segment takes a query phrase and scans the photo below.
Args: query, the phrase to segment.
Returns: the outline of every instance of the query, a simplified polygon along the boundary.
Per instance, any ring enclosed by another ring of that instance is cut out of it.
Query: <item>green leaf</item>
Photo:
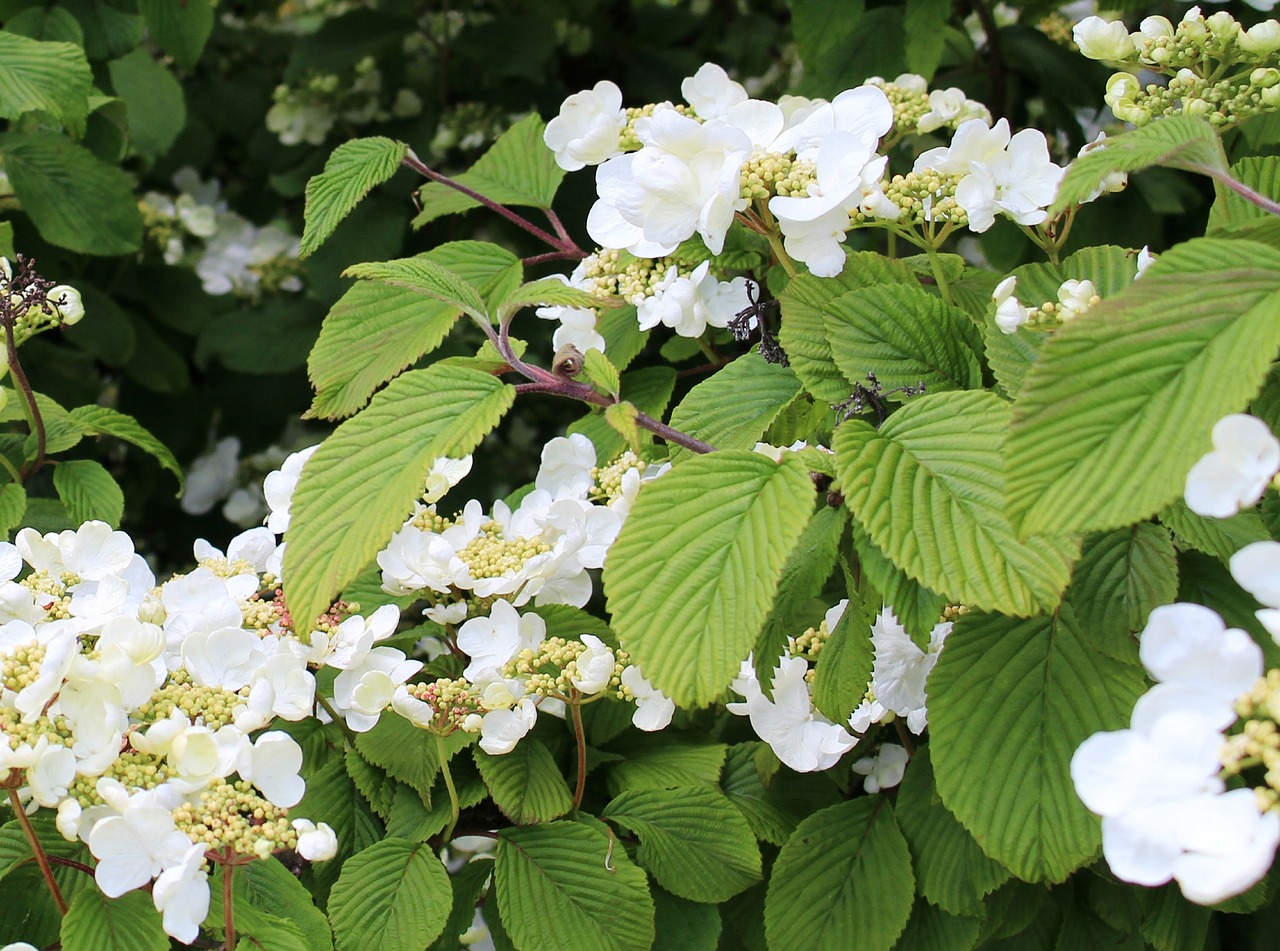
[[[769,789],[756,761],[756,755],[764,746],[759,741],[734,745],[728,751],[721,782],[723,792],[747,820],[757,838],[775,845],[782,845],[793,831],[799,820],[788,808],[788,803]]]
[[[959,618],[930,677],[929,718],[937,786],[944,802],[987,853],[1025,881],[1061,881],[1098,851],[1100,841],[1098,822],[1077,799],[1068,769],[1076,748],[1093,733],[1126,727],[1134,703],[1146,686],[1141,668],[1110,659],[1081,631],[1071,607],[1064,603],[1055,616],[1024,621],[973,612]]]
[[[500,831],[494,876],[503,926],[521,951],[648,951],[654,941],[654,908],[644,872],[631,863],[621,845],[596,827],[564,821]]]
[[[182,88],[171,72],[159,64],[144,50],[139,49],[109,63],[109,72],[115,93],[124,102],[128,126],[129,144],[134,151],[145,157],[157,157],[167,153],[186,123],[186,109]]]
[[[1271,537],[1257,510],[1247,509],[1227,519],[1208,518],[1191,512],[1182,499],[1177,499],[1159,512],[1160,522],[1173,531],[1178,541],[1189,547],[1214,555],[1225,563],[1239,550],[1252,542],[1266,540]]]
[[[1211,208],[1207,227],[1209,231],[1228,229],[1246,224],[1273,221],[1275,216],[1270,212],[1247,200],[1232,190],[1225,188],[1220,190]],[[1275,200],[1280,197],[1280,157],[1270,156],[1249,156],[1231,165],[1229,173],[1233,178],[1266,197]]]
[[[8,32],[0,32],[0,118],[12,120],[27,112],[37,111],[51,114],[70,130],[77,133],[82,130],[87,112],[87,99],[93,83],[92,74],[83,49],[73,43],[34,40]]]
[[[761,856],[749,824],[721,792],[703,785],[670,788],[626,791],[608,804],[602,816],[633,832],[640,840],[636,861],[651,872],[657,882],[674,895],[698,902],[721,903],[761,879]]]
[[[429,951],[459,951],[459,937],[471,928],[477,905],[484,891],[492,870],[487,862],[473,861],[465,864],[449,876],[453,894],[453,901],[448,920],[439,938]]]
[[[501,418],[514,399],[514,389],[491,376],[473,370],[438,365],[404,374],[375,396],[368,407],[329,436],[305,465],[294,497],[284,565],[293,617],[305,624],[320,614],[347,583],[356,578],[404,521],[436,457],[459,457],[471,451]]]
[[[906,65],[908,71],[922,75],[930,80],[942,59],[946,40],[946,27],[952,12],[951,4],[946,0],[907,0],[904,18]]]
[[[79,523],[95,519],[107,522],[113,528],[118,528],[124,509],[124,499],[123,492],[117,482],[101,464],[92,460],[66,460],[59,463],[54,470],[53,477],[55,489],[73,521]]]
[[[921,899],[917,899],[905,930],[895,946],[893,951],[970,951],[976,946],[979,939],[981,920],[975,917],[956,916]]]
[[[389,180],[399,168],[408,151],[408,145],[383,137],[368,137],[346,142],[336,148],[326,162],[323,171],[309,180],[306,187],[305,221],[299,256],[307,257],[330,236],[340,223],[373,188]]]
[[[497,756],[486,753],[477,747],[472,752],[481,775],[495,803],[507,818],[518,825],[546,822],[563,816],[573,808],[573,800],[566,781],[550,752],[542,743],[534,739],[527,739],[517,745],[512,752]]]
[[[236,867],[232,881],[234,901],[233,905],[237,930],[249,937],[252,951],[262,948],[305,951],[332,951],[333,938],[326,916],[315,904],[310,892],[280,861],[270,858]],[[224,918],[222,901],[224,868],[216,870],[210,881],[211,891],[210,922],[221,922]]]
[[[672,427],[720,449],[751,449],[762,436],[785,406],[800,393],[800,382],[790,369],[765,361],[755,350],[735,360],[695,386],[673,410],[671,416]],[[673,462],[689,458],[694,454],[678,446],[673,446]]]
[[[184,0],[178,3],[171,0],[137,0],[137,5],[153,38],[163,50],[173,56],[179,65],[186,69],[194,67],[212,30],[214,23],[213,0]]]
[[[84,888],[78,893],[62,923],[61,940],[63,951],[166,951],[171,946],[161,924],[161,916],[146,893],[138,891],[128,892],[115,899],[109,899],[96,888]]]
[[[505,205],[550,208],[556,192],[566,173],[555,164],[554,155],[542,141],[545,125],[537,115],[532,115],[508,129],[467,172],[453,176],[453,180],[495,202]],[[461,212],[479,206],[478,202],[457,190],[438,182],[431,182],[418,191],[422,210],[412,223],[414,228],[419,228],[441,216]]]
[[[847,380],[865,385],[871,372],[886,390],[923,384],[929,393],[957,389],[980,389],[983,377],[977,355],[983,343],[972,321],[963,312],[915,286],[892,284],[869,287],[844,294],[831,301],[823,319],[834,360]],[[899,393],[889,399],[905,400]]]
[[[388,713],[370,730],[357,736],[355,745],[363,757],[385,770],[393,777],[412,786],[428,804],[431,800],[431,794],[440,766],[434,735],[417,727],[399,715]],[[446,749],[451,755],[472,738],[464,733],[455,733],[446,741]]]
[[[825,607],[815,608],[810,605],[818,596],[835,567],[840,543],[848,518],[846,510],[823,504],[813,514],[796,544],[789,554],[779,581],[778,592],[753,651],[757,677],[765,684],[771,684],[773,671],[790,637],[794,637],[820,622]]]
[[[362,281],[346,292],[329,313],[308,359],[308,375],[318,394],[306,416],[333,418],[347,417],[364,406],[377,387],[440,345],[460,315],[460,309],[409,290]],[[519,282],[522,269],[518,258],[498,246],[484,242],[462,241],[444,244],[426,253],[425,257],[465,278],[491,305]]]
[[[27,506],[27,497],[25,489],[20,483],[11,482],[0,487],[0,537],[7,538],[18,527],[22,524]]]
[[[1141,523],[1130,527],[1090,536],[1085,540],[1080,559],[1075,568],[1067,598],[1074,610],[1081,629],[1090,637],[1091,642],[1110,657],[1129,663],[1138,663],[1137,642],[1133,634],[1144,626],[1151,609],[1176,599],[1178,577],[1175,551],[1168,531],[1153,523]]]
[[[125,441],[143,450],[152,456],[178,479],[180,490],[183,485],[183,470],[170,450],[131,416],[110,408],[94,405],[84,405],[71,410],[69,414],[71,420],[87,434],[106,435]]]
[[[522,285],[501,301],[497,312],[499,323],[526,307],[547,306],[560,306],[584,309],[609,309],[622,306],[622,302],[615,298],[602,298],[553,278],[545,278]]]
[[[841,85],[849,68],[849,48],[864,32],[859,25],[865,6],[864,0],[856,0],[843,4],[838,18],[830,17],[831,9],[824,0],[790,0],[792,30],[799,53],[807,73],[822,80],[821,95],[833,96],[848,84]]]
[[[437,299],[467,314],[481,324],[490,322],[484,303],[477,290],[462,277],[449,269],[425,257],[418,257],[386,262],[374,262],[352,265],[343,272],[343,276],[372,280],[402,288]]]
[[[814,488],[803,466],[791,459],[778,463],[752,451],[728,450],[691,459],[644,489],[607,556],[603,578],[614,630],[651,681],[680,706],[706,705],[721,695],[756,640],[772,604],[785,560],[799,539],[812,504]]]
[[[1008,508],[1010,519],[1023,534],[1110,529],[1143,520],[1182,494],[1186,473],[1202,452],[1209,450],[1211,427],[1224,415],[1243,409],[1261,385],[1280,340],[1280,251],[1252,242],[1198,238],[1173,248],[1127,290],[1095,307],[1086,318],[1063,325],[1045,345],[1020,390],[1008,443]]]
[[[899,789],[895,807],[897,819],[911,852],[916,875],[917,892],[931,903],[953,915],[982,915],[983,898],[1009,878],[1008,870],[985,854],[974,839],[940,800],[936,791],[929,747],[916,750]]]
[[[907,574],[934,591],[970,606],[1028,616],[1058,604],[1079,544],[1066,538],[1038,537],[1017,539],[1004,514],[1004,462],[1001,451],[1009,419],[1009,406],[989,391],[969,391],[917,396],[892,415],[878,431],[859,419],[848,420],[835,433],[834,446],[844,499],[877,547]]]
[[[621,386],[620,373],[604,354],[595,349],[588,349],[584,355],[581,374],[584,380],[589,383],[600,392],[615,398],[619,396]],[[628,415],[631,421],[630,426],[625,426],[624,420],[610,423],[626,437],[628,430],[634,430],[637,410],[632,404],[615,403],[605,408],[606,418],[613,407],[626,405],[632,407]],[[624,429],[619,429],[619,423],[624,425]],[[635,441],[628,438],[628,442]]]
[[[652,951],[715,951],[718,947],[722,928],[719,908],[678,898],[659,888],[654,888],[653,893],[655,908],[655,940]]]
[[[676,374],[670,367],[656,366],[632,371],[622,375],[620,395],[639,410],[657,419],[663,416],[675,386]],[[628,448],[626,439],[613,428],[602,413],[594,412],[572,423],[567,429],[568,434],[581,433],[591,439],[600,465],[606,465]]]
[[[444,866],[428,846],[388,837],[346,860],[330,895],[329,909],[338,951],[420,951],[439,935],[448,917],[452,901],[452,890]]]
[[[628,752],[626,760],[612,765],[609,770],[608,783],[611,794],[616,795],[631,789],[649,789],[696,785],[717,786],[726,759],[727,745],[719,743],[692,743],[670,742],[663,745],[651,746],[638,752]]]
[[[834,723],[846,723],[865,696],[873,668],[874,650],[870,635],[871,624],[865,608],[856,592],[851,590],[844,611],[817,658],[813,687],[813,704]]]
[[[4,31],[39,40],[66,41],[82,47],[84,43],[83,31],[75,17],[62,7],[45,8],[41,7],[28,7],[20,13],[5,20]]]
[[[858,525],[854,532],[854,542],[858,556],[858,562],[867,580],[880,596],[884,604],[892,608],[894,615],[918,647],[926,649],[934,627],[938,624],[946,605],[946,598],[914,580],[892,562],[871,541]]]
[[[1142,935],[1158,951],[1203,951],[1212,913],[1208,908],[1190,903],[1183,898],[1177,885],[1171,884],[1150,891],[1153,898],[1151,906],[1140,925]]]
[[[1136,253],[1117,246],[1094,246],[1081,249],[1057,264],[1035,263],[1016,268],[1012,273],[1016,279],[1015,296],[1024,306],[1039,307],[1048,302],[1058,304],[1059,287],[1068,280],[1089,280],[1103,299],[1113,296],[1132,284],[1136,273]],[[1002,390],[1011,397],[1016,396],[1031,365],[1035,362],[1044,343],[1052,335],[1023,326],[1012,334],[1006,334],[995,324],[995,302],[987,295],[983,303],[984,334],[986,354],[992,370]]]
[[[138,250],[142,235],[142,220],[129,178],[118,168],[96,158],[90,151],[53,132],[10,132],[0,135],[0,150],[15,193],[43,239],[51,243],[83,254],[111,256],[129,253]]]
[[[765,929],[770,949],[803,948],[807,951],[889,951],[906,925],[915,894],[910,855],[887,799],[874,795],[839,803],[815,813],[803,821],[783,847],[773,867],[765,904]]]
[[[1132,172],[1155,165],[1161,165],[1209,174],[1209,170],[1227,171],[1217,131],[1204,119],[1188,116],[1169,116],[1140,128],[1106,138],[1106,147],[1093,150],[1070,164],[1060,186],[1057,197],[1049,212],[1051,217],[1071,206],[1085,201],[1107,176],[1117,171]]]
[[[826,328],[825,315],[833,301],[847,292],[883,284],[918,285],[918,279],[909,266],[899,261],[870,252],[849,253],[843,272],[834,279],[818,278],[805,273],[792,280],[779,297],[782,316],[779,341],[789,358],[791,368],[804,386],[816,399],[828,403],[838,403],[848,398],[852,391],[851,382],[844,377],[835,364]]]

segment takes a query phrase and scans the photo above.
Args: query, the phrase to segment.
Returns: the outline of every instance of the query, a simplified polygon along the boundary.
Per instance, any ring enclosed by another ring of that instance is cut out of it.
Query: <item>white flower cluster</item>
[[[927,134],[943,128],[955,128],[969,119],[980,119],[989,125],[992,117],[985,105],[967,97],[963,90],[956,87],[930,90],[926,78],[920,74],[904,73],[890,81],[878,76],[868,78],[862,85],[875,86],[883,90],[893,106],[895,131],[906,134]]]
[[[58,829],[70,840],[82,839],[96,859],[95,879],[111,898],[149,884],[168,933],[185,942],[193,941],[209,907],[206,861],[240,861],[290,849],[313,861],[333,856],[337,841],[329,827],[288,815],[304,793],[301,747],[271,723],[317,716],[316,668],[337,670],[328,706],[355,732],[371,729],[396,692],[423,664],[379,643],[396,631],[400,612],[388,605],[365,617],[339,601],[308,630],[296,630],[279,585],[283,548],[272,529],[287,521],[289,499],[307,453],[291,456],[266,492],[275,507],[272,528],[254,528],[234,538],[224,553],[203,540],[195,542],[196,569],[159,584],[127,535],[100,522],[46,535],[24,528],[14,544],[0,543],[0,773],[29,810],[56,809]]]
[[[185,487],[179,506],[188,514],[201,515],[210,511],[221,501],[221,515],[231,523],[245,529],[262,524],[269,510],[262,483],[265,476],[277,481],[282,477],[275,473],[291,453],[277,442],[259,452],[242,457],[240,440],[232,435],[211,443],[210,447],[193,461],[186,472]],[[288,426],[279,442],[286,446],[303,442],[315,436]]]
[[[139,202],[148,236],[161,249],[166,264],[188,263],[201,279],[204,291],[212,295],[232,294],[254,300],[265,292],[302,290],[298,259],[300,240],[278,223],[259,226],[235,212],[219,196],[220,187],[217,181],[202,182],[195,170],[187,166],[174,175],[173,181],[180,194],[173,198],[158,192],[147,192]]]
[[[883,610],[869,631],[874,647],[873,675],[865,698],[845,725],[832,722],[813,705],[809,662],[800,654],[805,647],[804,639],[795,639],[777,663],[772,680],[772,698],[764,694],[749,657],[731,687],[746,700],[728,704],[729,711],[749,718],[754,732],[770,746],[781,762],[800,773],[828,769],[864,738],[874,725],[902,717],[913,734],[921,734],[927,725],[926,684],[953,624],[948,621],[937,624],[932,631],[928,651],[919,649],[889,608]],[[859,760],[853,768],[868,777],[867,789],[872,792],[898,784],[906,765],[905,749],[886,743],[876,757]],[[836,628],[848,603],[843,600],[825,614],[818,644]]]
[[[434,601],[425,616],[443,625],[458,626],[455,646],[471,658],[461,680],[397,688],[394,708],[416,725],[444,733],[457,729],[481,733],[481,748],[492,754],[508,753],[535,724],[539,708],[559,713],[570,687],[583,699],[613,689],[620,698],[636,702],[634,721],[642,730],[659,730],[668,724],[675,706],[607,645],[587,633],[576,641],[547,640],[543,618],[516,610],[530,603],[584,606],[593,592],[589,570],[599,568],[644,480],[657,477],[666,467],[647,467],[628,452],[612,466],[596,467],[596,449],[588,438],[579,434],[553,439],[544,447],[535,485],[514,510],[499,501],[487,517],[477,499],[469,501],[455,520],[438,516],[434,503],[471,468],[469,458],[439,476],[440,483],[378,556],[385,590],[396,595],[420,594]]]
[[[1103,853],[1114,875],[1125,881],[1153,887],[1176,879],[1188,900],[1210,905],[1248,889],[1268,871],[1280,838],[1280,813],[1267,809],[1267,798],[1246,787],[1228,789],[1221,775],[1227,742],[1223,732],[1237,721],[1235,703],[1255,685],[1263,670],[1262,652],[1243,630],[1227,629],[1219,614],[1200,605],[1180,603],[1155,608],[1141,637],[1140,657],[1156,684],[1137,701],[1128,730],[1094,734],[1079,747],[1071,761],[1071,774],[1077,793],[1088,808],[1102,817]]]
[[[917,157],[913,169],[916,174],[933,173],[947,181],[954,194],[955,203],[966,213],[969,231],[981,233],[993,226],[997,214],[1003,215],[1022,225],[1035,225],[1046,221],[1046,209],[1053,201],[1065,170],[1050,160],[1047,140],[1040,130],[1026,129],[1011,135],[1007,120],[1001,119],[991,128],[981,120],[969,120],[958,128],[949,146],[928,150]]]
[[[374,57],[365,57],[356,64],[354,79],[348,79],[329,73],[314,75],[298,86],[278,85],[273,94],[274,103],[265,116],[267,128],[277,135],[281,143],[288,146],[304,143],[314,146],[321,145],[336,122],[342,120],[353,125],[416,116],[421,112],[422,104],[416,93],[407,88],[398,89],[389,106],[383,107],[383,82]]]

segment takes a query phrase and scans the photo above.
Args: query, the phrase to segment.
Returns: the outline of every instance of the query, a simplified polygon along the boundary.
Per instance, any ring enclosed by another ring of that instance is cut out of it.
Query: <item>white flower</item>
[[[533,728],[537,718],[537,709],[532,700],[526,697],[519,700],[513,708],[501,708],[491,710],[483,715],[481,729],[481,738],[479,745],[484,751],[492,755],[503,755],[512,751],[520,740]]]
[[[292,737],[280,731],[270,731],[260,735],[253,744],[242,747],[236,770],[243,779],[254,784],[270,802],[282,808],[288,808],[297,804],[305,793],[305,783],[299,775],[303,759],[302,749]]]
[[[919,118],[916,129],[920,133],[927,133],[957,122],[972,118],[978,118],[985,122],[990,123],[990,115],[982,104],[968,98],[962,89],[954,87],[929,92],[928,99],[930,110]]]
[[[291,821],[291,825],[298,834],[297,852],[304,858],[310,861],[324,861],[334,858],[337,852],[337,838],[335,832],[328,824],[321,821],[318,825],[304,818],[298,818]]]
[[[277,535],[283,535],[290,525],[290,504],[304,465],[318,447],[318,445],[293,453],[286,458],[280,469],[268,474],[263,483],[263,491],[271,511],[266,523],[268,528]]]
[[[1073,27],[1073,36],[1083,56],[1095,60],[1122,61],[1132,56],[1136,52],[1128,30],[1123,21],[1107,21],[1095,15],[1086,17]]]
[[[748,304],[745,278],[737,277],[729,282],[722,282],[709,273],[710,261],[703,261],[688,277],[676,276],[676,268],[673,264],[668,274],[672,279],[661,286],[657,293],[643,298],[636,307],[640,330],[649,330],[660,323],[673,329],[678,335],[693,338],[700,337],[708,327],[725,327],[730,319]]]
[[[763,694],[750,661],[744,662],[739,676],[733,683],[733,689],[745,697],[745,702],[726,704],[731,713],[749,716],[754,732],[767,743],[782,762],[799,773],[828,769],[859,741],[841,726],[833,723],[813,707],[805,674],[809,666],[803,658],[783,656],[775,669],[772,684],[773,700]]]
[[[500,672],[504,665],[525,649],[536,650],[546,637],[546,624],[542,617],[531,612],[521,615],[507,600],[494,601],[489,617],[471,618],[459,628],[457,639],[458,648],[470,656],[471,660],[462,675],[475,683],[485,671]]]
[[[597,168],[598,199],[587,219],[588,232],[601,247],[626,248],[641,256],[657,256],[652,249],[664,254],[697,232],[714,255],[720,253],[734,214],[744,209],[748,201],[740,196],[739,170],[753,148],[747,134],[718,119],[701,123],[668,107],[660,107],[636,129],[644,144],[640,151],[609,160]]]
[[[705,120],[721,118],[733,107],[747,101],[748,94],[742,85],[730,79],[723,68],[716,64],[704,63],[693,76],[683,79],[681,87],[681,93],[699,117]]]
[[[233,436],[222,439],[209,451],[196,458],[187,473],[185,489],[180,504],[183,511],[189,514],[198,515],[207,513],[235,487],[239,464],[240,440]]]
[[[1082,200],[1082,204],[1092,202],[1104,194],[1122,191],[1128,186],[1128,174],[1122,171],[1108,173],[1088,196]],[[1106,148],[1107,142],[1106,132],[1099,131],[1095,139],[1085,144],[1078,152],[1077,158],[1082,157],[1091,152]]]
[[[597,165],[620,154],[619,138],[627,122],[625,111],[622,106],[622,93],[617,85],[604,79],[591,88],[569,96],[561,106],[559,114],[548,123],[544,133],[544,142],[555,153],[557,165],[568,171],[575,171],[587,165]]]
[[[995,320],[997,326],[1004,334],[1013,334],[1025,323],[1034,309],[1024,306],[1014,295],[1017,277],[1011,275],[999,283],[992,294],[993,301],[996,303]]]
[[[184,853],[180,861],[166,867],[156,879],[152,892],[153,904],[162,914],[163,928],[168,935],[188,944],[194,941],[209,911],[210,893],[207,874],[204,870],[204,844],[192,844]]]
[[[1209,608],[1197,604],[1178,603],[1158,607],[1152,611],[1141,637],[1140,658],[1154,679],[1164,683],[1173,683],[1194,687],[1229,707],[1261,677],[1263,670],[1262,651],[1247,633],[1238,629],[1228,629],[1220,616]]]
[[[343,716],[349,728],[355,732],[366,732],[375,726],[381,713],[391,702],[394,691],[424,666],[421,661],[407,660],[402,651],[388,647],[378,647],[371,650],[355,665],[341,672],[333,683],[333,704]]]
[[[1280,644],[1280,543],[1272,541],[1259,541],[1247,545],[1232,556],[1229,563],[1231,573],[1239,585],[1255,597],[1265,607],[1255,613],[1275,641]]]
[[[1212,450],[1195,463],[1187,475],[1184,496],[1187,505],[1195,513],[1206,517],[1227,518],[1258,501],[1280,466],[1280,443],[1261,420],[1245,414],[1233,414],[1219,419],[1212,431]]]
[[[459,459],[441,457],[436,459],[426,476],[423,500],[429,504],[436,502],[471,472],[474,458],[469,454]]]
[[[932,629],[928,652],[920,650],[897,620],[890,607],[886,607],[877,617],[871,632],[875,652],[873,666],[872,691],[877,701],[886,709],[906,719],[912,733],[920,734],[927,724],[927,704],[926,689],[927,679],[936,663],[945,640],[952,628],[952,622],[939,623]]]
[[[1235,40],[1239,46],[1246,52],[1256,56],[1265,56],[1280,49],[1280,23],[1273,19],[1261,22],[1240,33]],[[1266,0],[1270,5],[1265,7],[1257,5],[1256,9],[1270,9],[1273,4]]]
[[[642,731],[651,732],[662,730],[670,723],[675,711],[675,704],[664,693],[653,686],[643,675],[639,667],[635,665],[629,665],[624,670],[621,676],[622,685],[629,691],[636,704],[636,709],[632,718],[633,724]]]
[[[784,235],[784,244],[789,254],[805,263],[816,276],[833,277],[843,269],[845,257],[840,245],[849,226],[849,214],[860,210],[886,218],[896,217],[898,210],[884,195],[880,185],[887,159],[874,153],[875,143],[850,132],[833,132],[822,141],[817,152],[817,176],[804,197],[775,196],[769,200],[769,209],[777,218]]]
[[[1090,280],[1069,279],[1061,284],[1058,290],[1058,298],[1061,305],[1058,312],[1059,320],[1068,321],[1084,314],[1099,302],[1099,297],[1093,284]]]
[[[876,756],[860,758],[853,763],[852,768],[854,772],[865,776],[864,788],[867,793],[874,793],[897,786],[902,780],[909,757],[905,748],[899,745],[887,743],[882,745]]]
[[[170,811],[159,805],[129,804],[123,814],[109,816],[98,821],[88,833],[87,842],[92,853],[98,859],[94,877],[101,891],[109,897],[114,898],[148,883],[166,867],[180,864],[191,847],[191,842],[174,824]]]
[[[598,638],[589,634],[581,634],[580,639],[587,649],[576,657],[575,663],[577,672],[571,679],[572,685],[582,693],[588,695],[597,693],[606,688],[613,675],[616,661],[613,651]]]
[[[556,437],[545,443],[541,453],[541,464],[535,479],[535,488],[550,492],[554,499],[569,498],[585,500],[594,484],[593,470],[596,465],[596,450],[591,440],[584,435],[575,433],[567,437]]]

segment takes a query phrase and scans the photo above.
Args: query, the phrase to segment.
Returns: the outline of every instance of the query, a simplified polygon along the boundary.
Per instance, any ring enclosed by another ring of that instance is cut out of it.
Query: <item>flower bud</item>
[[[1174,26],[1166,17],[1154,15],[1143,19],[1139,26],[1139,33],[1133,38],[1138,39],[1145,38],[1152,41],[1174,37]]]
[[[1223,42],[1229,42],[1241,32],[1240,24],[1226,11],[1217,11],[1205,20],[1205,24],[1214,37]]]
[[[85,313],[80,293],[74,288],[68,285],[57,285],[48,292],[47,301],[56,307],[64,325],[69,326],[76,324],[81,320]]]
[[[1280,49],[1280,21],[1272,19],[1260,23],[1239,34],[1237,38],[1237,43],[1244,51],[1257,56],[1263,56]]]
[[[1073,36],[1083,55],[1090,59],[1099,60],[1121,61],[1132,56],[1134,52],[1134,46],[1127,29],[1121,21],[1106,21],[1097,16],[1089,16],[1073,27]]]
[[[1280,81],[1280,70],[1273,68],[1259,68],[1252,71],[1250,78],[1250,84],[1265,89],[1274,86]]]

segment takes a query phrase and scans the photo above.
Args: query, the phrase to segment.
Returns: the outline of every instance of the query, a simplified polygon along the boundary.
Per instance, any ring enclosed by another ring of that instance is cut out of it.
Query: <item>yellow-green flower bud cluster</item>
[[[942,173],[934,169],[925,169],[896,175],[881,184],[887,199],[902,210],[897,222],[910,226],[928,221],[951,222],[961,225],[967,223],[967,214],[955,201],[955,190],[962,176]],[[859,211],[854,217],[856,223],[870,223],[879,220]]]
[[[433,504],[424,508],[410,519],[410,524],[422,531],[437,534],[442,533],[454,524],[454,520],[438,514]]]
[[[100,778],[115,779],[131,792],[156,788],[177,775],[177,771],[163,757],[128,749],[104,770],[100,777],[79,776],[69,789],[70,796],[76,799],[82,808],[103,804],[104,800],[97,791],[96,785]]]
[[[1053,11],[1039,20],[1035,25],[1036,29],[1056,44],[1071,49],[1077,49],[1072,33],[1073,22],[1059,11]]]
[[[817,180],[816,164],[809,161],[799,161],[793,155],[757,150],[742,166],[740,177],[741,196],[748,200],[766,200],[776,195],[806,197],[808,193],[808,186]]]
[[[32,684],[37,680],[46,651],[45,646],[36,642],[19,645],[4,657],[0,672],[0,681],[6,689],[17,692]]]
[[[69,587],[79,582],[79,577],[66,572],[60,579],[54,579],[45,569],[32,572],[18,583],[37,596],[37,603],[50,605],[46,608],[46,620],[68,619],[71,615],[69,609],[71,597],[68,591]]]
[[[524,649],[502,669],[504,678],[523,680],[528,694],[535,696],[565,698],[574,690],[573,679],[579,676],[577,660],[589,648],[581,641],[552,636],[546,639],[536,650]],[[626,651],[615,649],[615,669],[600,695],[611,695],[624,700],[631,699],[630,691],[622,686],[621,675],[631,661]]]
[[[605,467],[593,467],[590,472],[595,485],[591,494],[593,498],[613,502],[623,495],[622,481],[626,473],[633,469],[643,473],[649,465],[631,450],[626,450]]]
[[[481,527],[481,532],[457,553],[458,558],[466,565],[472,578],[499,577],[509,572],[518,573],[528,559],[553,549],[538,536],[503,538],[501,524],[490,519]]]
[[[266,632],[273,624],[280,622],[284,614],[283,606],[277,600],[263,600],[258,594],[241,603],[244,627]]]
[[[1280,669],[1271,669],[1254,683],[1249,692],[1237,700],[1235,710],[1244,722],[1240,732],[1227,737],[1220,754],[1225,774],[1237,775],[1246,769],[1259,764],[1265,769],[1263,784],[1254,790],[1263,811],[1280,807],[1280,727],[1277,723],[1277,716],[1280,712]]]
[[[1117,117],[1140,127],[1159,117],[1184,114],[1203,117],[1216,127],[1229,127],[1258,114],[1275,110],[1280,104],[1280,69],[1258,67],[1241,77],[1211,81],[1203,78],[1188,69],[1181,70],[1163,86],[1151,82],[1144,86],[1130,73],[1115,73],[1108,84],[1104,98]]]
[[[789,640],[788,647],[789,653],[794,657],[802,657],[811,663],[816,662],[831,633],[825,619],[817,627],[809,627],[801,634]]]
[[[897,137],[915,134],[920,119],[931,110],[928,93],[927,81],[921,76],[914,74],[903,74],[893,81],[887,81],[880,77],[871,77],[863,84],[876,86],[882,90],[893,108],[894,116],[893,130],[890,134]]]
[[[619,149],[624,152],[635,151],[641,148],[642,144],[636,132],[636,124],[638,120],[644,119],[652,116],[660,104],[647,104],[639,107],[630,107],[625,109],[626,123],[619,137]],[[692,107],[682,104],[673,106],[677,112],[694,119],[699,119]],[[670,103],[664,104],[670,108]]]
[[[941,617],[941,622],[953,622],[969,612],[969,606],[962,604],[949,604],[944,607]]]
[[[24,722],[18,712],[10,708],[0,708],[0,730],[3,734],[5,744],[12,751],[25,744],[34,747],[41,737],[47,737],[49,744],[61,746],[69,745],[72,739],[72,732],[68,723],[62,715],[52,719],[42,715],[32,722]]]
[[[600,298],[620,297],[632,304],[637,304],[645,298],[655,295],[666,280],[672,265],[676,267],[678,276],[688,276],[696,267],[699,261],[684,261],[672,255],[656,259],[639,258],[624,251],[601,249],[584,259],[580,266],[582,277],[577,286]]]
[[[180,669],[172,675],[167,683],[155,691],[150,699],[138,708],[138,717],[145,720],[157,721],[165,719],[176,709],[193,722],[202,724],[212,730],[216,730],[233,722],[235,709],[246,702],[251,688],[246,686],[238,692],[194,684],[185,670]]]
[[[174,823],[193,843],[202,844],[211,852],[229,848],[237,853],[265,858],[278,851],[294,849],[297,845],[297,833],[289,823],[287,810],[276,806],[258,794],[248,782],[241,781],[234,783],[219,783],[204,790],[195,801],[182,804],[173,810]]]
[[[435,714],[428,726],[415,721],[416,726],[441,735],[448,735],[459,729],[469,730],[475,723],[474,719],[468,723],[469,717],[482,715],[491,709],[484,701],[480,693],[472,683],[462,678],[456,679],[441,678],[436,681],[406,685],[411,696],[431,707]]]
[[[1045,332],[1053,331],[1064,323],[1084,313],[1101,302],[1101,297],[1093,292],[1082,302],[1084,306],[1080,307],[1078,302],[1075,307],[1068,307],[1061,302],[1047,301],[1034,308],[1028,308],[1025,326],[1030,329]]]

